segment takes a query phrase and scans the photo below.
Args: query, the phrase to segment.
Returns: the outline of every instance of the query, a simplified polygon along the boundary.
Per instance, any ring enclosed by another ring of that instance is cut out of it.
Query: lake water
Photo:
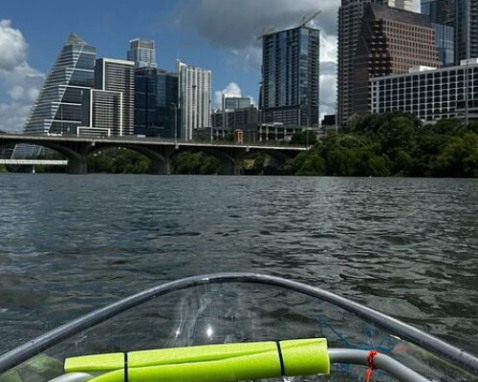
[[[286,277],[328,289],[391,315],[476,354],[478,345],[478,181],[470,180],[237,177],[175,177],[92,175],[87,176],[0,174],[0,339],[0,353],[91,310],[148,287],[186,276],[223,271],[252,271]]]

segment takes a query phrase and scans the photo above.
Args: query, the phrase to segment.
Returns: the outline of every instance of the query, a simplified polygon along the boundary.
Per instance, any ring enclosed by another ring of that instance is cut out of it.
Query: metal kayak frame
[[[362,319],[403,340],[411,342],[424,349],[451,362],[455,365],[474,375],[478,375],[478,358],[418,329],[377,311],[366,307],[331,292],[305,284],[278,277],[253,273],[220,273],[186,278],[164,284],[148,289],[76,319],[30,341],[23,345],[0,356],[0,375],[44,351],[81,332],[105,321],[123,312],[127,311],[158,297],[189,288],[211,284],[238,283],[245,283],[260,284],[278,287],[316,298],[334,305],[357,316]],[[336,363],[347,358],[351,363],[366,364],[366,352],[347,349],[331,350],[331,362]],[[379,355],[395,361],[385,355]]]

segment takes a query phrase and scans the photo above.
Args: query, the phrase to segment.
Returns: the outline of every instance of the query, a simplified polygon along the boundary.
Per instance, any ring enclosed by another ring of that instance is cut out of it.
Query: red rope
[[[365,382],[372,382],[372,378],[373,372],[375,369],[374,360],[378,353],[375,351],[370,351],[367,360],[368,364],[368,368],[366,372],[366,377]]]

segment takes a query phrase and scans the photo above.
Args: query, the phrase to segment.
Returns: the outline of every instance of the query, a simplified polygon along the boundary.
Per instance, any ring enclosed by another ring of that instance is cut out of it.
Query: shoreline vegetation
[[[474,178],[478,177],[478,122],[473,122],[466,127],[461,121],[451,119],[438,121],[435,125],[424,125],[412,115],[397,112],[393,114],[370,115],[362,119],[352,119],[347,127],[337,134],[333,134],[318,142],[308,152],[300,154],[286,171],[295,175],[385,177],[403,177]]]
[[[478,178],[478,122],[473,122],[467,126],[460,121],[451,119],[438,121],[435,125],[424,125],[416,118],[411,115],[398,112],[393,114],[371,115],[361,119],[352,118],[348,125],[337,133],[329,133],[327,137],[317,140],[311,131],[298,132],[291,140],[290,144],[311,144],[311,149],[298,155],[295,159],[281,165],[277,168],[269,167],[268,157],[260,154],[254,158],[240,162],[240,173],[247,175],[260,175],[264,174],[277,175],[367,177],[401,177]],[[119,148],[101,152],[88,159],[88,173],[137,174],[152,173],[152,164],[148,158],[132,150]],[[199,152],[185,152],[173,157],[170,171],[174,174],[193,174],[210,175],[219,174],[221,169],[221,161],[210,154]],[[35,172],[65,172],[64,168],[36,166]],[[0,172],[19,172],[28,170],[0,164]]]

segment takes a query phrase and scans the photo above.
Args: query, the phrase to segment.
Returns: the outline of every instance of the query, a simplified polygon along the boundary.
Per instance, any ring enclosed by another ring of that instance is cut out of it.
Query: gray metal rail
[[[43,335],[5,354],[0,357],[0,374],[18,365],[32,357],[46,350],[68,338],[107,320],[123,312],[131,309],[160,296],[193,287],[210,284],[233,283],[247,283],[264,284],[279,287],[323,300],[354,314],[359,317],[394,335],[399,337],[450,361],[456,366],[478,376],[478,359],[470,354],[445,342],[386,315],[330,292],[304,284],[277,277],[250,273],[221,273],[187,278],[175,281],[146,290],[88,314]]]
[[[374,364],[375,368],[386,372],[401,382],[431,382],[430,380],[417,373],[416,372],[390,357],[386,355],[378,353],[374,359]],[[331,364],[338,363],[368,366],[368,359],[369,353],[368,351],[349,349],[331,349],[328,351]]]

